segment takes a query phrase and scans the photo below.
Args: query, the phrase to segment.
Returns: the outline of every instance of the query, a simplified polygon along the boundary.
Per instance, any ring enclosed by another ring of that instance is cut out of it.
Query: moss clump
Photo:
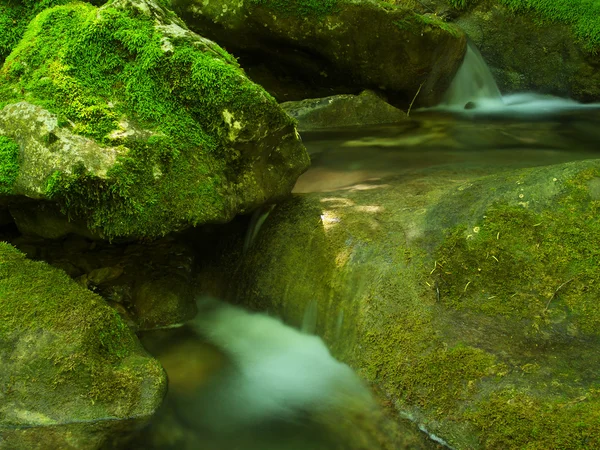
[[[0,348],[11,350],[0,355],[3,370],[0,376],[0,383],[5,387],[3,401],[0,407],[0,426],[31,426],[28,416],[14,412],[18,409],[34,411],[41,417],[45,416],[58,423],[65,422],[102,420],[106,418],[127,418],[149,416],[159,405],[165,390],[165,376],[159,363],[145,354],[135,336],[114,309],[110,308],[100,297],[77,284],[63,272],[43,262],[33,262],[7,243],[0,243]],[[32,419],[36,424],[38,418],[34,415]]]
[[[65,4],[70,0],[0,0],[0,66],[9,54],[16,46],[25,32],[28,23],[40,12],[49,7]]]
[[[424,15],[413,13],[409,13],[406,18],[393,23],[401,30],[405,30],[411,32],[411,33],[420,35],[425,27],[430,27],[443,30],[455,37],[460,37],[460,30],[455,26],[446,22],[437,16],[429,14]]]
[[[17,177],[19,172],[19,145],[12,139],[4,136],[0,136],[0,194],[7,194],[11,193],[13,184]]]
[[[77,285],[62,271],[52,268],[45,263],[27,260],[25,256],[7,243],[0,243],[0,341],[7,341],[13,332],[43,330],[62,333],[75,339],[92,327],[99,330],[99,334],[85,343],[85,352],[88,357],[97,356],[110,362],[114,362],[129,355],[135,346],[135,338],[115,310],[107,306],[100,297]],[[62,353],[62,349],[55,348],[56,354]]]
[[[73,167],[70,172],[55,173],[47,181],[47,195],[61,205],[67,214],[86,218],[91,229],[99,230],[109,237],[130,235],[154,237],[191,224],[220,221],[233,207],[225,200],[230,193],[224,177],[240,175],[230,171],[243,156],[231,147],[230,130],[223,110],[236,113],[235,119],[277,129],[294,124],[292,120],[280,111],[275,101],[258,86],[247,80],[233,57],[217,46],[197,42],[185,37],[172,38],[172,50],[163,49],[165,35],[155,26],[155,20],[134,7],[128,10],[105,6],[101,10],[83,2],[44,10],[31,22],[23,39],[6,61],[1,70],[0,105],[26,100],[59,115],[59,124],[70,127],[73,132],[93,138],[100,144],[126,147],[128,151],[107,174],[106,178],[93,177],[82,167]],[[111,135],[124,119],[137,128],[150,131],[150,138],[128,138]]]
[[[600,250],[597,245],[600,240],[600,225],[597,220],[600,213],[600,201],[591,197],[589,184],[600,176],[598,169],[588,169],[564,184],[564,191],[556,200],[556,208],[536,212],[523,207],[499,203],[488,210],[483,221],[474,227],[459,227],[449,232],[446,240],[436,256],[439,266],[436,277],[440,292],[440,301],[448,307],[479,312],[492,316],[502,316],[529,321],[536,330],[564,315],[578,331],[598,336],[600,328],[600,310],[597,306],[597,299],[600,295],[600,273],[598,269]]]
[[[464,9],[469,5],[473,3],[473,0],[448,0],[448,3],[454,8],[460,10]]]
[[[280,14],[291,16],[323,17],[333,13],[338,9],[341,0],[250,0],[250,3],[259,6],[265,6]]]
[[[461,343],[450,348],[437,339],[429,343],[426,337],[436,336],[431,324],[398,318],[396,327],[390,327],[380,332],[367,332],[364,345],[368,345],[372,354],[370,365],[365,375],[374,382],[382,379],[388,391],[395,393],[404,407],[424,409],[439,418],[456,414],[465,402],[472,401],[479,392],[481,379],[496,374],[496,357],[482,350]]]

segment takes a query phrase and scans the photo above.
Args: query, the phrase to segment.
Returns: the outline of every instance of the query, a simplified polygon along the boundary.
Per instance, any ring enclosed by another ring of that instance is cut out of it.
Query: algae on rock
[[[298,176],[309,165],[308,157],[296,133],[294,123],[262,88],[247,79],[234,58],[213,42],[193,33],[171,12],[155,1],[114,0],[99,9],[86,3],[74,3],[45,10],[31,22],[24,37],[0,70],[3,81],[0,91],[0,134],[15,140],[20,146],[20,169],[11,193],[57,202],[68,217],[86,221],[88,228],[107,237],[154,237],[202,223],[228,221],[235,215],[288,194]]]
[[[0,448],[7,449],[69,448],[94,449],[117,442],[146,422],[160,405],[166,390],[166,377],[159,363],[148,355],[117,313],[98,296],[78,285],[63,272],[44,263],[27,260],[24,255],[6,243],[0,243],[0,362],[3,369],[0,375],[0,438]]]

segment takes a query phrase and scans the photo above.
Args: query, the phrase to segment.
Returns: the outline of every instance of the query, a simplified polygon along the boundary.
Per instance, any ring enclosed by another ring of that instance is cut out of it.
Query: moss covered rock
[[[335,354],[384,391],[402,416],[409,417],[456,448],[548,449],[553,448],[587,449],[600,446],[600,385],[597,374],[600,369],[600,251],[597,244],[600,240],[600,160],[591,160],[541,167],[504,171],[481,178],[477,169],[439,169],[376,180],[333,192],[299,195],[274,208],[240,265],[237,255],[224,264],[223,279],[239,278],[241,282],[216,289],[214,269],[211,273],[214,294],[238,299],[254,307],[276,313],[298,327],[316,311],[316,330],[331,346]]]
[[[393,104],[405,108],[419,91],[416,104],[429,105],[438,102],[458,67],[465,51],[465,39],[462,32],[434,16],[416,14],[410,9],[372,0],[297,0],[291,1],[269,0],[172,0],[173,8],[193,30],[204,33],[237,55],[251,77],[264,86],[280,101],[290,101],[329,96],[333,94],[357,94],[365,89],[383,90]]]
[[[108,237],[153,237],[201,223],[228,221],[235,215],[286,195],[310,161],[295,132],[295,124],[263,89],[248,80],[234,59],[214,43],[189,31],[175,15],[153,0],[114,0],[99,8],[86,3],[75,3],[44,10],[30,24],[25,35],[0,70],[0,135],[18,144],[20,150],[16,159],[10,155],[2,158],[3,173],[18,164],[18,174],[11,183],[1,180],[4,193],[57,202],[68,219],[83,220],[89,229]]]
[[[42,262],[32,262],[7,243],[0,243],[0,384],[0,448],[20,450],[51,448],[80,449],[112,448],[149,419],[161,403],[166,390],[166,377],[160,364],[145,352],[136,338],[113,309],[101,298],[73,282],[65,273]]]
[[[177,240],[172,237],[167,237],[144,243],[110,243],[83,237],[74,233],[64,239],[42,240],[35,236],[21,236],[11,239],[10,243],[32,258],[45,261],[52,266],[63,270],[80,285],[89,289],[103,298],[120,313],[128,325],[136,331],[161,328],[170,328],[180,326],[195,316],[197,311],[193,275],[195,264],[195,254],[188,244]]]

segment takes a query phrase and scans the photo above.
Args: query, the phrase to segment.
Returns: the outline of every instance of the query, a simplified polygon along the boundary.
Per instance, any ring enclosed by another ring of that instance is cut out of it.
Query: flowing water
[[[165,404],[152,423],[131,447],[136,449],[219,450],[363,450],[438,449],[443,448],[408,421],[392,420],[384,408],[378,404],[368,388],[348,366],[334,359],[321,339],[285,325],[279,320],[265,314],[255,313],[211,299],[200,299],[198,317],[186,328],[147,333],[142,339],[145,346],[161,361],[169,376],[169,391]],[[311,323],[313,312],[308,307],[306,320]]]
[[[549,95],[527,92],[502,95],[489,68],[477,48],[469,41],[464,59],[441,103],[431,110],[448,111],[467,115],[471,117],[484,115],[489,116],[506,116],[515,118],[550,117],[561,112],[595,110],[600,109],[600,103],[592,104],[581,104],[573,100]]]
[[[444,171],[481,176],[512,168],[539,166],[600,157],[600,110],[579,110],[566,112],[549,117],[533,117],[517,120],[506,117],[471,117],[431,111],[411,114],[411,120],[397,125],[303,133],[303,141],[311,154],[312,162],[311,168],[298,179],[295,189],[297,193],[332,191],[359,185],[370,180],[381,180],[394,175],[411,176],[418,173],[424,176],[435,171]]]

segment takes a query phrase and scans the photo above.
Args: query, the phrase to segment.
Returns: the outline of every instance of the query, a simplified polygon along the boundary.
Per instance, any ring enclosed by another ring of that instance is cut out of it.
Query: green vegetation
[[[596,1],[582,0],[555,0],[550,2],[546,0],[502,0],[500,1],[514,11],[519,12],[527,11],[539,15],[541,19],[553,21],[557,21],[571,24],[575,35],[583,44],[586,49],[592,52],[597,53],[600,48],[600,2]]]
[[[600,295],[600,272],[598,272],[600,228],[597,218],[600,214],[600,200],[591,198],[588,184],[600,176],[599,171],[590,169],[581,173],[578,177],[566,183],[565,191],[557,201],[556,208],[535,212],[517,205],[496,204],[487,211],[483,222],[469,230],[460,227],[450,231],[436,258],[440,265],[437,275],[441,301],[448,307],[480,312],[492,316],[498,315],[529,321],[534,331],[550,327],[556,317],[566,313],[578,332],[600,335],[600,310],[597,306],[597,300]]]
[[[585,49],[596,54],[600,49],[600,2],[595,0],[496,0],[513,11],[518,13],[529,12],[542,21],[562,22],[571,25],[575,36],[581,41]],[[452,7],[460,10],[477,3],[477,0],[447,0]]]
[[[405,9],[406,14],[403,19],[392,22],[401,30],[406,31],[420,36],[423,32],[424,28],[429,27],[443,30],[455,37],[460,36],[460,31],[458,27],[443,20],[435,15],[429,14],[424,15],[415,13]]]
[[[454,8],[459,10],[464,9],[470,4],[474,1],[472,0],[448,0],[449,4]]]
[[[551,449],[591,449],[600,447],[600,389],[591,389],[569,399],[556,399],[540,398],[532,394],[512,388],[508,388],[487,397],[475,410],[468,413],[468,419],[482,429],[486,429],[486,433],[481,443],[483,448],[542,450]]]
[[[0,0],[0,66],[10,53],[16,46],[23,35],[29,21],[39,13],[48,7],[67,3],[69,0],[44,0],[40,1],[34,0],[22,0],[18,1],[12,0]]]
[[[18,175],[19,169],[19,145],[13,140],[4,136],[0,136],[0,194],[7,194],[11,192],[13,184]]]
[[[230,148],[229,128],[225,122],[223,111],[235,112],[237,121],[249,121],[279,128],[292,124],[292,120],[280,111],[275,101],[258,86],[248,81],[234,59],[218,46],[203,44],[204,48],[186,38],[173,38],[173,51],[162,50],[163,35],[155,28],[153,19],[136,10],[125,11],[105,7],[100,14],[97,8],[85,3],[75,3],[45,10],[32,21],[24,38],[7,59],[1,70],[0,105],[25,100],[57,114],[60,123],[70,127],[73,132],[93,138],[101,144],[125,148],[129,150],[108,173],[108,180],[89,175],[82,167],[72,167],[72,173],[55,173],[47,181],[47,195],[59,203],[67,214],[87,218],[89,228],[103,232],[107,237],[132,235],[154,237],[182,227],[186,223],[216,222],[230,205],[224,203],[224,179],[213,173],[224,173],[226,167],[234,166],[241,154]],[[123,118],[136,128],[150,131],[150,138],[110,137],[111,133],[119,129]]]
[[[269,7],[280,14],[292,16],[309,16],[322,17],[334,13],[337,9],[342,0],[250,0],[250,3],[260,6]]]
[[[135,347],[135,338],[115,310],[107,306],[101,298],[77,284],[62,271],[51,267],[47,263],[30,261],[21,253],[9,244],[0,242],[0,341],[6,341],[15,330],[35,330],[40,329],[70,334],[74,337],[82,332],[74,328],[75,324],[83,330],[91,327],[100,329],[99,337],[85,342],[87,354],[100,356],[110,362],[114,362],[128,356]],[[58,353],[63,349],[55,349]]]

